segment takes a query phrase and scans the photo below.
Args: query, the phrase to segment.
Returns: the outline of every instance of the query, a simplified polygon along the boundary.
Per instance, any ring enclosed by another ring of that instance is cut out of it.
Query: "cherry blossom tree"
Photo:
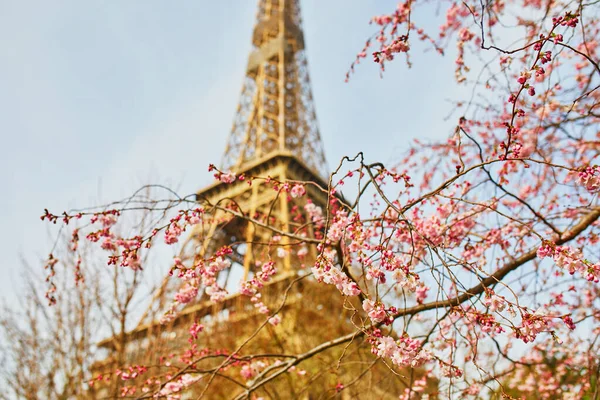
[[[157,356],[159,361],[131,364],[112,373],[126,383],[120,395],[135,398],[178,398],[188,392],[199,398],[300,398],[310,392],[330,396],[390,396],[403,399],[436,398],[531,398],[600,399],[600,302],[600,262],[598,248],[600,169],[596,164],[600,147],[600,4],[596,1],[543,0],[439,2],[442,21],[438,32],[421,29],[422,19],[436,16],[418,14],[423,1],[401,1],[393,12],[371,19],[378,31],[359,54],[346,78],[351,80],[359,63],[371,60],[383,67],[401,57],[411,66],[410,54],[430,49],[455,58],[456,84],[472,87],[472,97],[454,101],[454,128],[443,142],[415,142],[394,166],[366,162],[362,154],[342,159],[325,188],[315,183],[243,175],[210,167],[221,184],[265,185],[268,189],[297,201],[295,229],[284,229],[267,214],[251,213],[227,199],[212,204],[173,194],[147,202],[133,197],[104,208],[56,215],[47,210],[41,219],[77,228],[73,243],[86,239],[106,250],[109,268],[142,271],[141,258],[160,243],[180,249],[185,237],[197,227],[234,218],[271,233],[253,273],[239,285],[242,300],[256,313],[243,324],[245,330],[234,330],[232,318],[212,321],[210,329],[204,321],[188,321],[185,344]],[[211,254],[172,260],[169,272],[175,288],[163,310],[165,339],[182,309],[200,299],[219,304],[230,301],[230,290],[221,277],[232,270],[237,253],[246,243],[239,238],[236,246],[223,246]],[[293,299],[299,299],[303,325],[312,340],[306,347],[293,348],[301,338],[277,347],[266,337],[296,317],[289,310]],[[123,238],[114,229],[127,214],[141,208],[157,216],[153,227]],[[294,254],[296,277],[273,290],[282,272],[275,261],[281,255]],[[351,327],[329,332],[322,322],[341,314]],[[402,384],[386,386],[385,375],[386,371]],[[210,342],[209,332],[221,331],[221,343]],[[56,302],[51,278],[47,298]],[[56,258],[51,254],[47,268],[52,271]]]
[[[96,398],[98,393],[87,385],[93,371],[98,368],[97,362],[111,359],[113,365],[120,366],[130,363],[126,356],[126,332],[135,326],[140,316],[139,305],[145,303],[155,289],[146,285],[140,272],[106,267],[105,250],[88,241],[78,242],[78,230],[62,230],[55,239],[51,257],[43,266],[30,264],[24,259],[21,266],[16,266],[24,277],[20,291],[20,302],[16,305],[6,301],[1,304],[0,325],[0,351],[2,363],[0,370],[0,384],[3,388],[0,399],[55,399]],[[98,348],[97,343],[107,336],[114,336],[117,347],[108,353]],[[105,393],[113,397],[119,395],[122,382],[112,381],[105,388]],[[136,226],[142,227],[144,223],[143,212],[140,218],[135,218]],[[149,262],[147,255],[140,262]]]

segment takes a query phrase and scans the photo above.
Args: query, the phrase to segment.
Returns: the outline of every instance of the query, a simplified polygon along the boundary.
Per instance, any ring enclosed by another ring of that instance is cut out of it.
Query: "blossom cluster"
[[[371,351],[378,356],[390,359],[394,365],[401,367],[418,367],[429,361],[433,358],[432,354],[427,350],[423,349],[421,341],[410,338],[406,333],[396,340],[389,336],[384,336],[377,338]]]
[[[549,319],[539,310],[532,314],[526,313],[522,316],[522,325],[515,329],[515,336],[522,340],[526,343],[534,341],[539,333],[543,332],[547,330],[549,325]]]
[[[321,207],[315,204],[309,199],[304,207],[305,210],[308,214],[311,220],[315,225],[318,228],[323,226],[325,221],[324,220],[322,209]]]
[[[577,272],[581,273],[588,281],[598,283],[600,280],[600,263],[596,263],[594,264],[584,258],[581,250],[567,246],[557,246],[551,243],[545,243],[537,249],[537,256],[540,258],[552,257],[556,265],[561,268],[567,270],[569,274],[573,275]]]
[[[261,314],[269,314],[269,309],[261,299],[262,295],[259,291],[265,284],[271,280],[272,276],[276,274],[277,270],[276,270],[274,261],[269,261],[262,264],[261,268],[252,279],[242,282],[240,286],[240,293],[246,296],[249,296],[251,301]],[[278,325],[281,321],[281,317],[277,315],[270,318],[269,321],[272,325]]]
[[[342,294],[346,296],[358,296],[361,292],[359,286],[349,278],[347,274],[334,265],[335,253],[334,249],[327,249],[322,251],[315,265],[311,269],[315,278],[320,282],[328,284],[335,285]]]
[[[250,363],[243,365],[240,371],[240,373],[244,379],[249,380],[257,376],[259,372],[267,366],[265,362],[261,360],[257,360]]]
[[[140,365],[134,365],[136,366],[131,366],[125,371],[118,369],[115,371],[115,375],[119,376],[123,380],[129,380],[137,378],[140,375],[146,372],[147,372],[148,368],[144,366]]]
[[[175,380],[168,382],[163,386],[161,390],[156,393],[153,397],[156,398],[166,398],[166,400],[177,400],[181,398],[181,395],[185,388],[190,386],[195,383],[203,377],[199,374],[185,374]]]
[[[179,242],[179,237],[185,230],[186,226],[191,226],[199,224],[202,220],[202,217],[204,213],[204,209],[200,207],[192,210],[183,210],[178,215],[171,219],[164,232],[165,236],[164,239],[166,244],[170,245]],[[155,230],[154,234],[156,234]]]
[[[597,192],[600,187],[600,167],[596,166],[588,166],[579,172],[577,178],[577,183],[582,186],[583,186],[590,192]]]

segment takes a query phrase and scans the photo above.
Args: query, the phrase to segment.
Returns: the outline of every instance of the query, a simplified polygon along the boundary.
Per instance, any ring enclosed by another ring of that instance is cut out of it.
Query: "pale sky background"
[[[0,179],[2,186],[0,205],[3,227],[0,231],[0,297],[18,301],[21,257],[40,265],[51,248],[47,224],[38,219],[45,207],[57,213],[124,197],[144,183],[167,183],[186,195],[213,181],[207,170],[208,163],[219,163],[236,107],[250,48],[250,38],[256,11],[256,0],[131,1],[58,0],[52,1],[0,0]],[[410,70],[401,59],[389,65],[383,79],[370,59],[363,61],[349,83],[344,83],[345,72],[366,40],[377,28],[367,23],[372,16],[395,10],[396,0],[302,0],[302,6],[307,52],[317,115],[329,165],[336,165],[341,157],[363,151],[369,161],[395,161],[413,138],[442,138],[451,133],[454,120],[444,121],[451,107],[447,99],[457,97],[452,56],[441,57],[431,52],[414,51]],[[430,17],[420,24],[436,33],[440,22]]]

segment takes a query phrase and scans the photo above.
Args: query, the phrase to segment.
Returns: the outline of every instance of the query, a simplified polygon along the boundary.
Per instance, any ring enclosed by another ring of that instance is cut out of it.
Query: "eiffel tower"
[[[201,322],[206,330],[197,343],[206,348],[236,350],[265,320],[265,315],[258,312],[247,296],[240,295],[235,282],[255,276],[257,264],[272,259],[278,274],[260,290],[261,300],[269,309],[281,309],[282,323],[276,326],[268,324],[243,347],[239,354],[299,354],[327,341],[356,330],[353,314],[347,310],[350,300],[342,297],[335,287],[318,283],[307,275],[317,256],[316,241],[322,238],[324,225],[329,217],[328,172],[311,92],[300,12],[299,0],[260,0],[252,38],[253,48],[249,57],[241,96],[219,170],[247,177],[269,177],[248,184],[248,179],[227,183],[219,181],[197,192],[196,200],[206,210],[205,223],[195,227],[182,249],[184,262],[195,263],[207,259],[225,246],[232,250],[227,256],[232,265],[218,277],[219,284],[230,292],[223,301],[213,302],[205,292],[194,303],[183,309],[169,325],[162,326],[151,320],[143,323],[118,344],[114,337],[99,344],[109,349],[126,346],[129,361],[139,360],[187,347],[187,330],[192,323]],[[321,370],[313,378],[290,372],[274,382],[270,389],[261,387],[253,394],[267,398],[311,398],[329,390],[334,396],[336,384],[366,375],[371,381],[366,391],[355,388],[344,390],[339,398],[395,398],[405,383],[372,357],[369,345],[362,340],[346,348],[335,348],[300,366],[309,372]],[[208,398],[228,398],[240,391],[239,374],[216,380],[208,390]],[[306,196],[295,198],[277,189],[286,182],[305,182]],[[305,209],[308,202],[322,211],[323,221],[314,221]],[[313,244],[299,243],[294,237],[313,239]],[[163,287],[162,295],[169,291]],[[357,301],[354,308],[361,309]]]
[[[223,170],[232,171],[237,175],[269,177],[280,182],[293,181],[313,182],[321,188],[326,188],[327,166],[316,118],[308,72],[303,31],[301,27],[299,0],[261,0],[252,37],[253,49],[249,57],[241,96],[221,164]],[[249,216],[269,214],[283,232],[288,232],[292,229],[290,217],[293,208],[300,206],[286,195],[278,194],[263,183],[255,184],[250,188],[246,182],[238,181],[233,186],[219,182],[198,192],[197,199],[200,203],[216,204],[223,198],[235,198],[236,205]],[[255,261],[253,243],[267,241],[273,233],[239,221],[223,224],[218,216],[208,232],[197,232],[191,237],[199,246],[192,252],[202,256],[215,251],[219,246],[242,239],[245,243],[244,254],[237,254],[238,260],[243,257],[243,279],[247,278]],[[327,198],[309,187],[309,193],[321,207]],[[286,272],[292,271],[293,257],[289,252],[282,260]]]
[[[322,178],[328,175],[323,148],[317,124],[308,72],[304,39],[301,23],[298,0],[266,0],[259,2],[259,9],[252,37],[253,50],[250,55],[240,102],[234,119],[233,126],[225,151],[222,164],[223,168],[238,171],[246,170],[276,155],[287,156],[301,162],[307,171]]]

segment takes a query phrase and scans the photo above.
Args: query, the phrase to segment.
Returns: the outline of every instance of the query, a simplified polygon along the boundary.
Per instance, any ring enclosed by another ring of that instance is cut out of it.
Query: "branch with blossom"
[[[579,398],[598,394],[600,337],[600,262],[598,251],[600,168],[596,165],[600,148],[600,66],[600,16],[593,2],[557,1],[492,2],[474,1],[442,3],[443,17],[438,33],[428,32],[418,26],[420,1],[401,1],[393,13],[373,18],[378,30],[373,58],[382,68],[401,53],[407,56],[422,44],[442,54],[455,54],[456,84],[473,86],[473,97],[453,102],[459,115],[446,140],[429,143],[417,140],[394,166],[366,162],[363,153],[342,160],[325,185],[222,171],[210,165],[218,185],[260,185],[272,202],[258,211],[231,195],[214,201],[172,193],[157,200],[130,198],[100,208],[55,214],[46,211],[42,219],[73,229],[73,249],[82,238],[106,251],[108,268],[126,268],[142,273],[141,256],[160,245],[182,254],[170,263],[169,278],[176,286],[161,309],[166,352],[156,364],[132,364],[133,382],[122,390],[124,396],[176,398],[187,391],[200,397],[269,398],[271,390],[297,395],[318,390],[355,394],[385,386],[404,399],[433,395],[449,398],[475,398],[535,396],[542,398]],[[219,235],[206,227],[228,225],[234,221],[243,233],[261,230],[263,236],[235,235],[230,244],[206,250],[207,246],[185,258],[184,234],[210,241]],[[124,215],[140,210],[155,214],[153,227],[124,238],[114,232]],[[282,195],[291,206],[288,227],[271,213]],[[55,256],[48,257],[48,300],[54,304]],[[229,278],[238,276],[249,251],[253,261],[234,292]],[[132,339],[155,328],[150,325],[130,334]],[[293,261],[292,272],[279,266],[284,259]],[[473,73],[479,57],[486,61],[477,75]],[[366,59],[371,40],[356,59]],[[518,36],[518,41],[506,46],[506,36]],[[184,320],[188,334],[180,334]],[[325,325],[339,320],[338,328]]]

